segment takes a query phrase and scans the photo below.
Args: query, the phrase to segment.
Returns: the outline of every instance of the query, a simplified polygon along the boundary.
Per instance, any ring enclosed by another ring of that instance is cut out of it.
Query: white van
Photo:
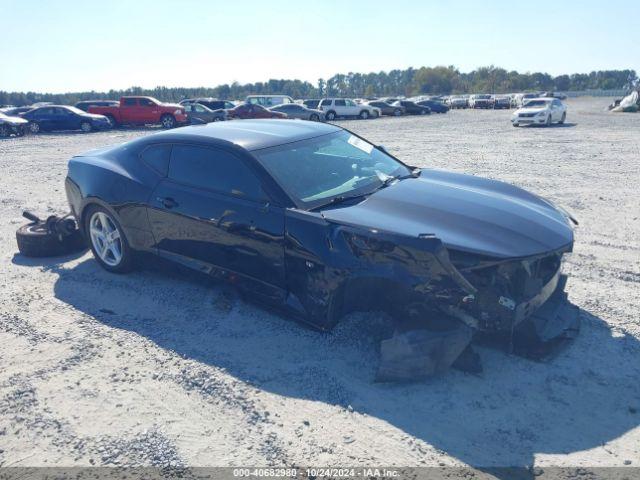
[[[245,102],[252,104],[257,104],[267,108],[278,105],[283,104],[289,103],[293,103],[293,99],[289,96],[283,95],[250,95],[246,97]]]

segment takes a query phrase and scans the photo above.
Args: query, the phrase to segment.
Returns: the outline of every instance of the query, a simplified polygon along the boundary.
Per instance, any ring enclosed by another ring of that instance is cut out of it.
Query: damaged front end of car
[[[550,354],[564,340],[574,338],[579,330],[578,309],[568,302],[565,290],[567,276],[562,273],[563,256],[572,251],[572,243],[557,250],[525,258],[497,259],[442,247],[436,257],[460,291],[444,290],[431,297],[436,308],[428,311],[432,315],[441,315],[440,323],[449,324],[450,328],[430,330],[428,318],[421,327],[420,321],[414,321],[412,329],[396,329],[395,336],[381,343],[381,362],[378,377],[381,381],[414,379],[439,373],[451,366],[476,373],[482,370],[479,358],[471,349],[470,344],[475,337],[487,344],[502,346],[510,353],[538,359]]]
[[[567,300],[565,289],[567,277],[562,272],[563,256],[572,251],[572,243],[556,250],[524,258],[494,258],[447,248],[435,235],[425,234],[416,239],[380,232],[353,232],[343,232],[352,254],[369,264],[367,271],[371,273],[371,265],[376,265],[378,277],[403,283],[412,293],[403,296],[393,293],[392,282],[388,287],[395,306],[393,313],[396,323],[394,336],[381,342],[381,361],[377,377],[379,381],[407,380],[426,377],[445,371],[452,366],[471,372],[481,371],[479,358],[470,347],[474,338],[496,345],[502,345],[508,352],[532,358],[539,358],[547,354],[563,340],[575,337],[579,328],[578,311]],[[362,298],[364,291],[351,286],[346,298]]]

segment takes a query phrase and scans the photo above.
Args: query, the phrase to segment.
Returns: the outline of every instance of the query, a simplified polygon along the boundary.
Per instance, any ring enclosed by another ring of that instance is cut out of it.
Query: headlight
[[[548,113],[545,111],[541,111],[536,114],[539,116],[544,115]]]
[[[177,109],[174,113],[174,115],[178,115],[183,114],[183,111],[179,109]]]

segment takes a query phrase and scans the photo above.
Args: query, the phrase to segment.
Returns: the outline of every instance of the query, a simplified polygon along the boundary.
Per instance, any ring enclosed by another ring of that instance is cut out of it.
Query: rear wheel
[[[169,114],[164,114],[160,119],[162,127],[166,129],[170,129],[175,127],[177,122],[173,116]]]
[[[566,112],[563,112],[562,116],[559,122],[559,124],[564,124],[566,120]]]
[[[369,112],[365,110],[364,110],[360,112],[359,117],[359,118],[364,120],[369,118]]]
[[[326,113],[326,118],[328,121],[332,121],[335,120],[336,116],[336,113],[332,111],[330,111]]]
[[[92,131],[92,126],[90,122],[84,121],[83,121],[80,126],[80,128],[83,132],[87,133]]]
[[[118,273],[123,273],[131,270],[133,255],[121,226],[117,220],[104,208],[97,206],[92,206],[86,216],[85,229],[85,233],[96,261],[105,269],[111,272]]]
[[[29,129],[31,133],[39,133],[41,130],[39,123],[35,122],[33,122],[29,124]]]
[[[551,115],[549,115],[546,120],[545,125],[547,127],[551,126],[552,122],[552,118]]]
[[[316,121],[316,122],[320,120],[319,116],[316,114],[312,114],[309,119],[312,121]]]

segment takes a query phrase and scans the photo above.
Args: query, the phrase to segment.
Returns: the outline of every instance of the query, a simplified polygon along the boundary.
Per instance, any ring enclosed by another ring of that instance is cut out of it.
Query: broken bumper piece
[[[391,338],[381,341],[381,360],[376,380],[381,382],[392,381],[405,381],[425,378],[446,371],[456,360],[467,347],[472,339],[474,331],[466,325],[460,324],[458,328],[445,331],[433,331],[422,329],[398,332]]]
[[[405,381],[421,379],[446,371],[451,366],[470,372],[480,372],[482,367],[470,344],[477,330],[467,324],[452,319],[452,324],[457,327],[446,331],[435,331],[419,329],[395,333],[393,337],[381,342],[381,359],[376,381]],[[517,323],[511,332],[479,332],[484,344],[496,346],[507,345],[510,353],[537,360],[545,359],[558,352],[563,344],[577,336],[580,324],[579,309],[570,303],[564,290],[567,278],[563,275],[557,275],[535,298],[525,304],[527,309],[544,298],[543,303],[536,305],[534,313]],[[549,291],[551,284],[554,290]]]
[[[549,299],[532,315],[514,329],[512,344],[513,348],[513,353],[525,357],[540,360],[547,358],[559,352],[560,348],[569,340],[574,339],[579,332],[580,326],[579,308],[568,301],[567,295],[564,291],[564,284],[567,278],[563,276],[559,285]]]

